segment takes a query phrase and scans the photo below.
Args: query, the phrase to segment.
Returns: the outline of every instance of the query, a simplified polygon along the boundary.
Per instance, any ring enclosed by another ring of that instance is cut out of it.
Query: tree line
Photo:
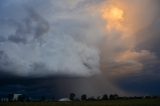
[[[119,94],[109,94],[111,95],[105,94],[101,96],[95,97],[94,96],[88,97],[87,94],[83,94],[79,97],[77,97],[75,93],[70,93],[68,97],[68,100],[71,101],[103,101],[112,100],[116,100],[123,99],[121,100],[136,99],[160,99],[160,97],[158,96],[132,96],[134,97],[122,96],[124,97],[117,95]],[[1,98],[1,102],[18,102],[16,101],[21,102],[32,102],[37,101],[41,102],[48,101],[58,101],[60,100],[56,100],[54,97],[50,99],[48,99],[44,96],[42,96],[38,99],[34,100],[36,99],[32,99],[28,96],[21,94],[23,95],[18,96],[16,100],[13,100],[13,94],[8,94],[7,99],[5,98]]]
[[[69,99],[73,101],[99,101],[112,100],[125,99],[123,100],[132,99],[155,99],[160,98],[159,96],[135,96],[131,97],[127,96],[122,96],[124,97],[117,95],[119,94],[111,94],[109,95],[105,94],[101,96],[96,97],[92,96],[93,97],[87,97],[87,95],[85,94],[81,95],[81,97],[80,98],[76,98],[76,94],[74,93],[70,93]]]

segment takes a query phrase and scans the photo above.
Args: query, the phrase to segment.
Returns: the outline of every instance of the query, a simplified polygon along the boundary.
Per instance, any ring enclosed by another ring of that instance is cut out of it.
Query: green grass
[[[85,101],[81,102],[22,102],[24,103],[20,102],[4,103],[0,103],[0,106],[160,106],[160,99],[144,99],[140,100],[140,99],[138,100],[117,100],[101,101],[89,101],[83,102]]]

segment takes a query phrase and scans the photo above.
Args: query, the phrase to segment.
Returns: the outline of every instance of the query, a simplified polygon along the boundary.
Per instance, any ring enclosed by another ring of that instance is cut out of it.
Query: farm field
[[[137,100],[116,100],[100,101],[85,101],[87,102],[83,101],[75,102],[76,101],[70,102],[18,102],[4,103],[0,103],[0,106],[160,106],[160,99],[139,99]]]

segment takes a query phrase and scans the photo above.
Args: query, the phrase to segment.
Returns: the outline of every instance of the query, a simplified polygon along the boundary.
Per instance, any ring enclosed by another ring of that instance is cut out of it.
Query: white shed
[[[61,102],[72,101],[68,98],[62,98],[58,100]]]
[[[13,94],[13,101],[18,101],[19,97],[23,95],[21,94]]]

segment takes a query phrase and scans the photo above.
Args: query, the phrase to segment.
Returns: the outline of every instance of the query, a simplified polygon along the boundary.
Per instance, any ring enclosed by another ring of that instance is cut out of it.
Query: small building
[[[62,98],[57,101],[63,102],[72,101],[68,98]]]
[[[20,96],[22,96],[22,94],[13,94],[12,102],[13,101],[18,101]]]

